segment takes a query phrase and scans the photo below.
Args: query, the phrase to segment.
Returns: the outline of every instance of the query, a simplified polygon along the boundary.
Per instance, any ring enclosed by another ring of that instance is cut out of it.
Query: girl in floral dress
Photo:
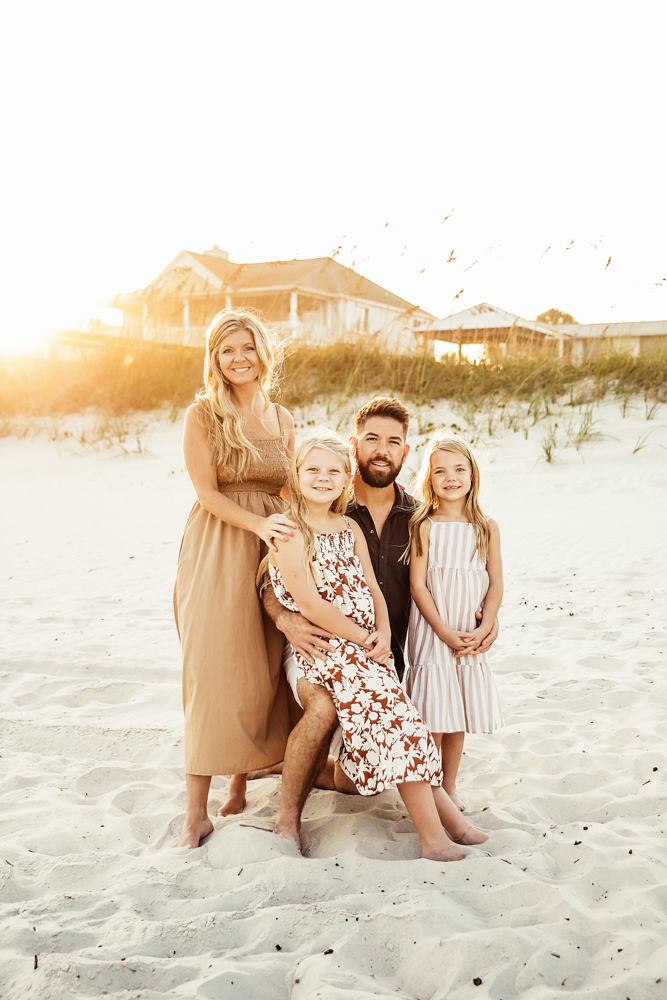
[[[290,467],[288,515],[300,528],[288,541],[277,541],[277,551],[269,553],[269,573],[276,596],[287,609],[301,612],[307,619],[338,637],[337,649],[312,665],[296,654],[307,680],[327,688],[333,699],[344,736],[340,764],[362,795],[372,795],[395,783],[419,835],[423,857],[439,861],[461,860],[466,854],[448,840],[443,825],[456,844],[478,844],[487,840],[487,835],[468,824],[442,787],[442,772],[438,751],[424,723],[398,683],[391,653],[391,639],[387,607],[374,575],[363,533],[355,523],[344,518],[344,496],[351,479],[350,453],[337,434],[323,428],[310,434],[298,449]]]

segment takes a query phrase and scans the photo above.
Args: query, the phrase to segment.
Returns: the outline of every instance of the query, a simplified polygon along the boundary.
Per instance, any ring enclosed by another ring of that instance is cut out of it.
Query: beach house
[[[143,289],[118,295],[112,304],[123,312],[123,325],[108,332],[136,340],[195,346],[203,345],[206,328],[215,314],[223,308],[251,308],[259,311],[277,332],[300,342],[329,343],[351,333],[383,338],[386,344],[400,350],[411,350],[415,343],[414,331],[416,326],[435,317],[329,257],[258,263],[237,263],[230,261],[228,253],[215,246],[203,254],[183,250]]]
[[[553,325],[536,320],[529,320],[484,302],[443,319],[428,320],[417,325],[415,333],[425,341],[433,341],[436,356],[456,351],[471,359],[481,357],[487,348],[495,347],[502,354],[515,351],[526,353],[545,350],[574,361],[602,356],[611,353],[624,351],[636,356],[667,350],[667,321],[651,321],[619,323]]]

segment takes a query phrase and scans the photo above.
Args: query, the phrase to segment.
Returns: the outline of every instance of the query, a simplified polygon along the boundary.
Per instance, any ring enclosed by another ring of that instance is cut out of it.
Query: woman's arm
[[[290,462],[295,454],[295,430],[293,417],[289,411],[284,407],[276,404],[280,409],[282,425],[284,429],[284,439],[286,456]]]
[[[186,468],[194,486],[200,504],[206,510],[222,520],[233,525],[255,533],[266,542],[270,549],[275,549],[271,539],[285,539],[296,530],[296,525],[283,514],[275,514],[265,518],[244,509],[218,491],[216,470],[214,465],[210,443],[204,429],[199,422],[195,403],[186,410],[183,445]]]
[[[332,604],[320,597],[311,573],[304,564],[304,542],[302,533],[298,530],[295,535],[284,541],[278,541],[277,550],[270,558],[280,571],[286,588],[292,596],[300,612],[312,623],[342,638],[364,646],[370,634],[355,623]]]
[[[458,632],[449,628],[442,620],[426,583],[427,575],[430,529],[431,523],[427,518],[419,527],[422,550],[421,556],[417,553],[416,538],[412,541],[410,561],[410,585],[411,595],[420,613],[439,638],[454,650],[465,648],[465,644],[461,639],[469,633]]]
[[[373,599],[375,615],[376,632],[372,634],[373,648],[369,655],[379,662],[385,663],[391,651],[391,627],[386,602],[376,578],[371,561],[366,540],[362,528],[351,518],[350,521],[355,539],[355,552],[361,563],[365,579]]]
[[[503,595],[503,578],[499,528],[495,520],[489,518],[488,522],[490,533],[486,567],[489,577],[489,588],[485,597],[481,622],[473,634],[479,634],[482,639],[490,633],[499,611]]]

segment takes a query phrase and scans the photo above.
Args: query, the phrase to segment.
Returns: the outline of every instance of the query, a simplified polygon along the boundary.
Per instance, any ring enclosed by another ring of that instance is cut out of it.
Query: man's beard
[[[377,456],[373,456],[365,464],[357,457],[357,467],[362,481],[367,485],[374,488],[384,488],[393,483],[399,475],[401,469],[401,465],[392,465],[391,460],[387,459],[388,463],[387,467],[382,470],[376,469],[371,467],[371,463],[377,459]]]

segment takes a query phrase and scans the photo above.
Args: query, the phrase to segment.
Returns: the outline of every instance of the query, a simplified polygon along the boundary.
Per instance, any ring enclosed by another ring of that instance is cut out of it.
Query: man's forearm
[[[262,602],[265,610],[276,626],[281,630],[280,622],[284,614],[291,614],[280,602],[276,596],[272,586],[267,586],[262,593]]]

